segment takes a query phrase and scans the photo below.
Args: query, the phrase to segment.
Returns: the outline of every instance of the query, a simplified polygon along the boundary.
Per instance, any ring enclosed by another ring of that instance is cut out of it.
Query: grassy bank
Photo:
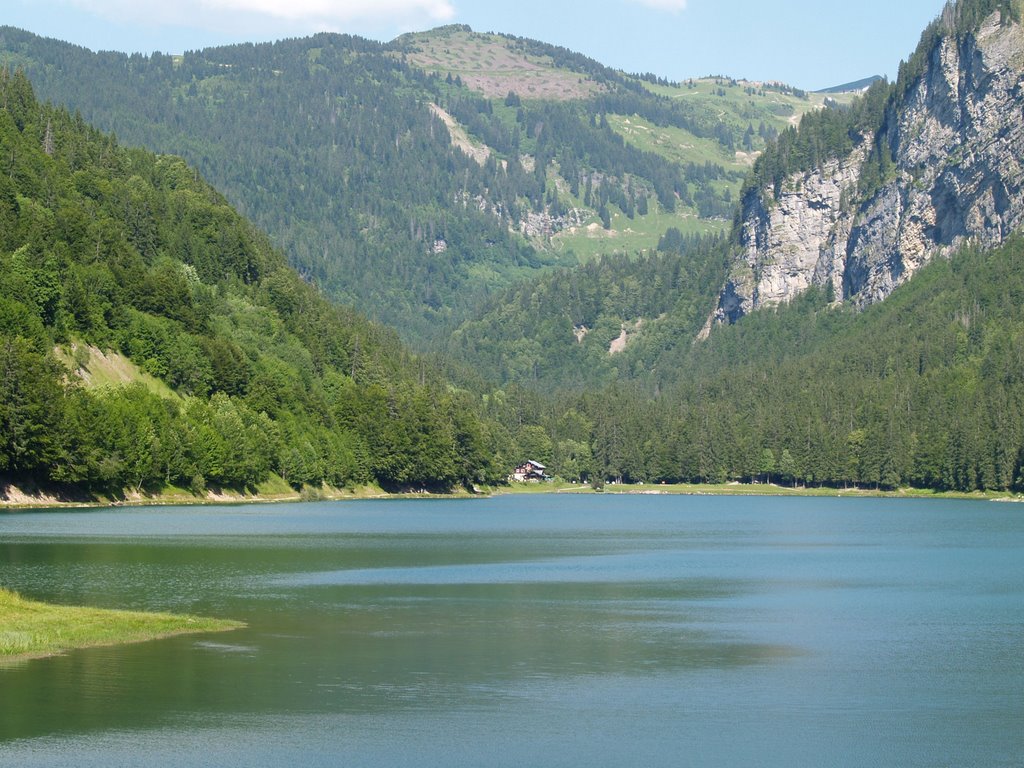
[[[0,482],[0,510],[125,506],[201,505],[414,498],[467,498],[514,494],[596,493],[590,485],[569,483],[561,480],[544,483],[513,483],[507,486],[481,488],[472,493],[462,488],[447,492],[408,489],[402,490],[384,489],[376,485],[341,488],[328,487],[293,489],[277,477],[250,491],[219,489],[196,495],[186,489],[168,487],[159,492],[134,494],[113,498],[102,497],[76,498],[38,489],[24,490]],[[765,483],[732,483],[715,484],[606,484],[600,492],[607,494],[746,495],[771,496],[869,497],[1024,501],[1024,495],[1001,491],[973,492],[939,491],[906,487],[894,490],[851,487],[847,488],[791,486]]]
[[[4,510],[59,508],[83,508],[121,506],[194,505],[320,501],[389,498],[420,498],[429,497],[458,498],[478,495],[461,488],[446,492],[411,489],[384,489],[377,485],[365,485],[341,488],[328,486],[295,489],[276,475],[253,489],[209,489],[199,495],[188,489],[170,486],[151,492],[128,492],[114,496],[95,494],[76,493],[62,489],[37,487],[26,484],[16,484],[0,476],[0,513]]]
[[[0,661],[51,655],[78,648],[140,642],[179,634],[226,631],[243,627],[241,622],[169,614],[111,610],[46,604],[26,599],[11,591],[0,589]]]
[[[866,488],[847,488],[791,486],[762,483],[733,483],[714,484],[607,484],[600,492],[605,494],[686,495],[806,496],[866,498],[875,497],[898,498],[992,500],[1022,500],[1021,495],[1000,491],[974,492],[938,491],[905,487],[893,490],[885,490]],[[495,493],[529,494],[544,493],[598,493],[591,486],[557,481],[546,483],[514,483],[506,489],[499,489]]]

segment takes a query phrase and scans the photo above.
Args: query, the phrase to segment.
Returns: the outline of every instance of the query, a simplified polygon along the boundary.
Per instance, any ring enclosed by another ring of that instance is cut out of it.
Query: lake
[[[819,498],[540,495],[474,500],[418,500],[44,512],[0,515],[0,583],[31,598],[104,607],[186,612],[244,620],[249,628],[225,634],[177,637],[131,646],[92,649],[0,667],[0,766],[529,766],[1021,766],[1024,762],[1024,506],[986,502]]]

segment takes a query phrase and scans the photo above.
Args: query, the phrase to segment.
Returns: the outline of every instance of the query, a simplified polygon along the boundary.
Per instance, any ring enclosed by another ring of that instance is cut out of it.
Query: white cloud
[[[456,11],[448,0],[202,0],[203,5],[214,10],[229,10],[257,14],[294,21],[329,21],[335,23],[344,23],[360,20],[382,20],[393,21],[405,16],[423,16],[440,21],[450,20]]]
[[[630,1],[647,7],[656,10],[677,13],[685,10],[687,4],[687,0],[630,0]]]
[[[450,0],[69,0],[73,5],[112,21],[146,24],[150,26],[173,25],[212,30],[247,28],[254,29],[278,22],[292,29],[343,31],[357,24],[380,24],[392,26],[425,25],[447,22],[455,17],[455,9]]]

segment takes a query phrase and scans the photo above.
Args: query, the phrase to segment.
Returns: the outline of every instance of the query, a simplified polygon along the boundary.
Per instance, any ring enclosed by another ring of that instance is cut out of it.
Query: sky
[[[674,80],[717,74],[746,79],[778,81],[813,91],[878,74],[894,79],[899,63],[911,54],[925,26],[940,13],[945,0],[865,0],[838,2],[825,0],[594,0],[237,0],[0,0],[0,23],[98,50],[177,53],[230,43],[268,41],[325,31],[342,32],[385,41],[407,31],[420,31],[444,24],[467,24],[479,32],[500,32],[533,38],[581,52],[609,66],[629,72],[649,72]]]

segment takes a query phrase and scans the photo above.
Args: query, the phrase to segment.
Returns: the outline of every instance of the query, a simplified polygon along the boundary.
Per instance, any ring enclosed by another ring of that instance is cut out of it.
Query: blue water
[[[353,502],[291,505],[49,512],[0,515],[0,584],[37,599],[107,607],[183,611],[245,620],[249,627],[232,633],[172,638],[133,646],[90,649],[0,668],[0,766],[833,766],[1024,766],[1024,506],[986,502],[608,495],[504,497],[490,500]]]

